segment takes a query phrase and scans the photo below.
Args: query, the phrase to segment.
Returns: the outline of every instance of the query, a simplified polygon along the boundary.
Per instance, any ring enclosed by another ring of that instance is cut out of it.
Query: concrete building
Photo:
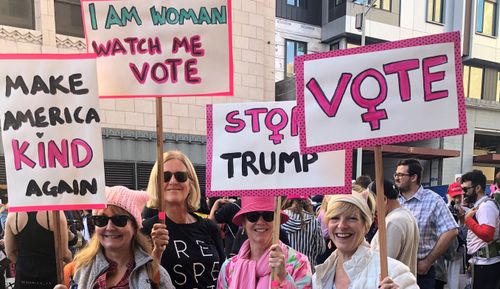
[[[273,101],[275,85],[274,64],[275,0],[232,0],[233,24],[234,88],[234,97],[185,97],[163,98],[164,150],[179,149],[186,153],[194,163],[204,190],[206,138],[205,105],[211,103],[262,101]],[[105,163],[106,185],[122,184],[132,188],[144,189],[148,182],[150,170],[156,159],[155,106],[154,99],[135,98],[131,99],[100,99],[100,109]],[[0,2],[0,53],[86,53],[79,0],[6,0]],[[2,149],[0,145],[0,184],[6,184],[5,165]]]
[[[500,47],[498,15],[499,11],[498,0],[472,0],[456,1],[434,0],[324,0],[320,1],[308,0],[276,0],[276,90],[277,100],[295,99],[295,90],[293,74],[293,55],[356,47],[361,44],[361,30],[356,28],[359,24],[357,17],[363,10],[362,4],[372,7],[367,14],[365,29],[366,45],[452,31],[460,31],[462,38],[462,53],[468,129],[468,134],[461,136],[455,136],[384,147],[384,172],[386,177],[393,175],[395,162],[400,158],[413,157],[421,159],[425,166],[424,185],[435,185],[448,184],[454,180],[455,174],[465,172],[475,168],[483,170],[490,183],[494,178],[494,174],[500,170]],[[370,149],[364,149],[362,160],[362,173],[374,176],[373,158]]]

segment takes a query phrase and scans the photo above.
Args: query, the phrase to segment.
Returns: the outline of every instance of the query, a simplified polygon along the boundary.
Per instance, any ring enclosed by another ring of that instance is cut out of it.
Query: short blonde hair
[[[350,202],[344,201],[343,202],[342,197],[338,196],[341,198],[332,198],[329,203],[328,207],[323,220],[326,225],[331,218],[345,214],[351,214],[355,212],[358,212],[364,225],[365,231],[365,235],[369,231],[372,222],[372,218],[368,214],[369,210],[366,204],[365,212],[356,205]],[[362,198],[356,197],[360,199]]]
[[[189,192],[186,200],[187,202],[187,207],[189,212],[195,212],[199,207],[201,195],[200,189],[199,182],[196,172],[193,165],[189,159],[186,155],[179,151],[169,151],[163,153],[163,165],[168,161],[176,159],[182,162],[186,168],[188,176],[189,184]],[[146,206],[150,208],[159,208],[158,196],[157,189],[157,161],[153,167],[151,171],[147,189],[149,196],[149,200]]]

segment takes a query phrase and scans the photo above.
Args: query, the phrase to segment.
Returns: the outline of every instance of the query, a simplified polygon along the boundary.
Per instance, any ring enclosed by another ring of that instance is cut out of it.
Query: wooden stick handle
[[[163,159],[163,136],[162,99],[161,97],[156,97],[156,130],[157,140],[156,144],[157,158],[157,193],[158,207],[159,217],[159,221],[164,224],[165,222],[165,211],[163,197],[164,178]]]
[[[281,197],[276,195],[275,200],[275,204],[273,230],[273,244],[278,244],[279,240],[280,229],[281,217]],[[275,269],[273,269],[271,273],[270,288],[272,289],[277,288],[279,287],[274,286],[276,280],[277,274]]]
[[[381,280],[388,276],[387,251],[386,231],[385,216],[385,203],[384,196],[385,198],[384,187],[382,151],[381,146],[374,146],[375,165],[375,169],[376,191],[377,192],[376,201],[378,227],[379,245],[381,273]]]
[[[60,218],[60,211],[52,211],[53,222],[55,226],[53,232],[54,238],[55,258],[56,264],[57,280],[57,284],[64,284],[63,265],[63,257],[64,255],[62,251],[65,247],[62,243],[61,227]]]

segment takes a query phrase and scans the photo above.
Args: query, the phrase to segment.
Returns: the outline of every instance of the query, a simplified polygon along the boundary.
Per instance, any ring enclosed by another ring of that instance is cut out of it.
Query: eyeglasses
[[[266,222],[270,222],[274,220],[274,212],[250,212],[245,214],[246,219],[250,222],[253,223],[257,222],[261,216]]]
[[[412,174],[406,173],[396,173],[393,175],[395,179],[396,178],[407,176],[409,176]]]
[[[187,181],[188,177],[188,173],[186,172],[180,171],[172,173],[173,172],[167,171],[165,172],[164,173],[164,180],[165,182],[169,182],[171,180],[172,176],[175,176],[175,178],[178,182],[182,183]]]
[[[132,219],[129,216],[125,215],[115,215],[111,217],[106,216],[102,215],[93,215],[92,218],[95,226],[102,227],[106,227],[110,219],[114,225],[118,227],[125,227],[129,219]]]
[[[471,186],[469,187],[462,187],[462,191],[465,193],[467,193],[469,189],[471,189],[475,187],[476,186]]]

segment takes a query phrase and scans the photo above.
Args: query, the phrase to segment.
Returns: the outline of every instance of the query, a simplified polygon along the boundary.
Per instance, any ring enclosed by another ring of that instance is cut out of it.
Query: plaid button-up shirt
[[[443,199],[434,191],[420,187],[413,197],[407,200],[401,194],[399,197],[400,204],[412,212],[417,221],[420,234],[420,239],[418,248],[417,257],[419,260],[423,259],[429,254],[436,244],[441,234],[459,227]]]

